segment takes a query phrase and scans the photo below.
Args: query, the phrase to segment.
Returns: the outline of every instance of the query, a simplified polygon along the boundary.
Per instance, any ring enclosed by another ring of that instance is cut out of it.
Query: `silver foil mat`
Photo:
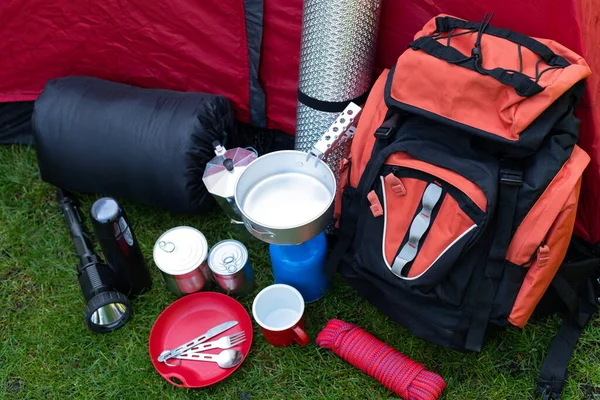
[[[373,82],[373,72],[381,4],[381,0],[304,0],[303,12],[299,80],[299,90],[308,96],[321,101],[334,102],[348,101],[358,97],[369,90]],[[317,110],[298,102],[295,138],[295,149],[308,152],[335,120],[340,112],[326,112]]]

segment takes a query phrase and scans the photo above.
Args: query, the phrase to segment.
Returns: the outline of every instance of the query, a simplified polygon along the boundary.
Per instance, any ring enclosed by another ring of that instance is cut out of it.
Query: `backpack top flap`
[[[416,36],[409,49],[399,57],[386,91],[386,104],[431,117],[431,113],[440,116],[447,122],[460,124],[487,136],[491,134],[504,141],[514,142],[519,140],[520,134],[548,107],[577,83],[592,74],[590,69],[582,57],[558,43],[545,39],[535,39],[507,29],[496,28],[487,22],[475,23],[448,16],[439,16],[430,20]]]

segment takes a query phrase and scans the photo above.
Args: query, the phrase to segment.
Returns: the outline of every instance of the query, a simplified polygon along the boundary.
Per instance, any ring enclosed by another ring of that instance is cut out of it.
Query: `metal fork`
[[[215,341],[204,343],[194,347],[176,357],[178,358],[185,359],[186,354],[203,352],[207,350],[218,348],[219,349],[228,349],[242,343],[246,340],[245,331],[241,331],[228,336],[223,337]]]

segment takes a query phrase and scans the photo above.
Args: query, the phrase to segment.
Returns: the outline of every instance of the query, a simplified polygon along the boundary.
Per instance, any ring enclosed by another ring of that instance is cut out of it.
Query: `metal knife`
[[[172,350],[163,351],[159,356],[158,359],[159,362],[165,362],[167,359],[175,357],[192,348],[210,339],[235,326],[239,323],[237,322],[239,321],[233,320],[221,324],[208,330],[207,332],[200,336]]]

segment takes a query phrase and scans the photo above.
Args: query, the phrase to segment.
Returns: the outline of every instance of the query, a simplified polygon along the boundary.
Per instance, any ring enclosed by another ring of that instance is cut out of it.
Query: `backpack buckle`
[[[559,399],[561,395],[562,389],[564,385],[564,380],[556,380],[554,379],[550,381],[540,379],[536,386],[535,393],[539,396],[541,396],[541,400],[552,400]]]
[[[542,267],[546,265],[550,259],[550,248],[545,244],[541,246],[540,246],[537,253],[538,265],[540,267]]]
[[[377,139],[381,139],[386,140],[396,133],[400,125],[401,121],[400,114],[397,112],[395,112],[390,115],[390,111],[389,110],[387,115],[386,113],[386,117],[381,126],[375,130],[374,135]]]
[[[553,389],[548,386],[541,391],[538,391],[537,395],[541,396],[541,400],[555,400],[560,398],[560,393],[557,392],[552,390]]]
[[[501,183],[506,185],[513,186],[522,186],[523,180],[523,175],[522,171],[507,169],[500,169],[500,179]]]
[[[374,131],[374,136],[378,139],[389,139],[390,136],[395,132],[397,128],[396,124],[393,125],[388,127],[384,127],[382,126],[376,129],[375,133]]]

